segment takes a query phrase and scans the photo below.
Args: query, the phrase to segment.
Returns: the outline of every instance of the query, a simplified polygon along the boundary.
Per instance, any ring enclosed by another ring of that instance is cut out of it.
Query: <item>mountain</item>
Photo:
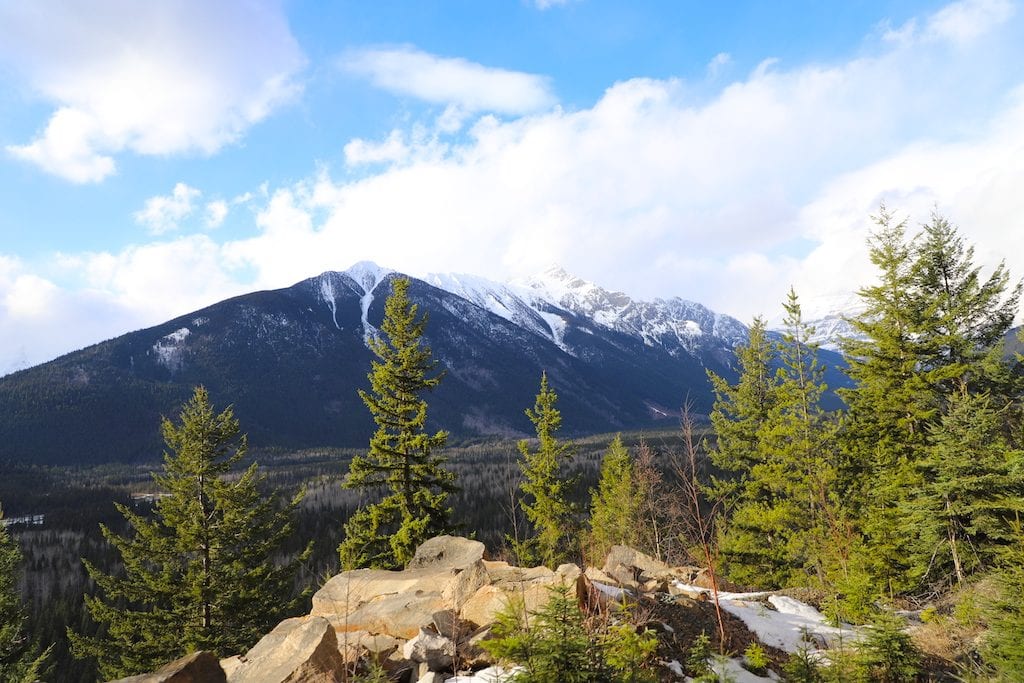
[[[365,343],[380,322],[393,271],[361,262],[344,272],[327,272],[284,289],[258,292],[232,298],[148,329],[133,332],[0,379],[0,460],[56,464],[153,461],[160,457],[159,423],[161,415],[173,415],[197,384],[206,385],[216,406],[231,404],[255,447],[364,446],[374,426],[356,391],[366,387],[372,355]],[[543,370],[558,393],[566,432],[580,434],[656,426],[673,427],[680,406],[688,400],[696,413],[706,413],[713,402],[706,370],[732,377],[732,348],[746,339],[746,327],[739,321],[678,298],[643,302],[604,289],[555,268],[525,282],[502,284],[466,275],[433,275],[411,282],[410,296],[430,317],[425,338],[448,375],[430,398],[430,428],[447,428],[456,438],[523,435],[532,431],[523,409],[532,405]],[[829,363],[842,362],[832,353]]]

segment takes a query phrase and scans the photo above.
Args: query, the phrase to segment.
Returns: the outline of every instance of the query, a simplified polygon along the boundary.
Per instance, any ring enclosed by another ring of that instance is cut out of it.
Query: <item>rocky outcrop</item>
[[[701,571],[693,568],[674,568],[630,548],[614,546],[601,570],[590,568],[585,573],[575,564],[564,564],[553,571],[545,567],[520,568],[505,562],[488,560],[482,543],[464,538],[441,536],[422,544],[405,571],[363,569],[343,572],[330,579],[313,597],[310,615],[285,620],[244,654],[217,661],[211,655],[202,653],[169,665],[157,673],[127,681],[154,681],[252,683],[327,683],[349,679],[357,663],[375,662],[389,672],[391,680],[442,681],[454,671],[482,669],[494,663],[480,644],[490,636],[490,629],[499,613],[513,603],[530,619],[547,603],[553,586],[566,586],[585,608],[614,608],[627,598],[638,599],[647,591],[665,591],[666,585],[695,582]],[[205,666],[216,673],[186,679],[161,672],[170,667]]]

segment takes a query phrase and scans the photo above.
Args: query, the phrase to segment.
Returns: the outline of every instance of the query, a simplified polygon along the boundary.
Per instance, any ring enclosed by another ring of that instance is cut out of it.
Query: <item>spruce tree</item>
[[[573,482],[560,475],[561,466],[572,458],[572,445],[557,440],[556,434],[561,426],[561,413],[555,406],[558,396],[549,386],[547,376],[543,373],[534,408],[525,412],[535,427],[538,442],[536,451],[532,451],[528,440],[522,440],[517,444],[521,455],[520,465],[524,478],[520,486],[523,496],[520,503],[534,534],[517,548],[521,563],[538,561],[552,569],[569,560],[573,553],[573,510],[568,497]]]
[[[621,435],[617,435],[609,446],[602,460],[598,488],[591,491],[590,536],[589,551],[594,562],[601,562],[613,545],[634,545],[638,535],[638,526],[643,522],[639,519],[640,507],[640,494],[634,481],[634,463],[629,451],[622,443]]]
[[[236,476],[228,476],[246,454],[247,442],[230,407],[216,414],[205,389],[199,386],[180,412],[180,422],[163,419],[162,430],[167,449],[162,472],[153,476],[163,495],[157,502],[152,519],[121,504],[116,505],[134,532],[123,537],[102,525],[103,534],[119,553],[124,571],[108,575],[87,561],[84,565],[100,592],[86,597],[86,606],[93,620],[105,626],[95,638],[68,631],[76,657],[96,657],[103,677],[111,678],[148,671],[191,651],[211,650],[221,657],[245,651],[283,617],[296,608],[302,596],[295,597],[294,582],[299,567],[312,549],[283,562],[279,550],[292,532],[291,516],[299,501],[298,496],[282,508],[276,494],[267,496],[260,492],[262,479],[255,462]]]
[[[923,306],[915,288],[914,250],[906,236],[906,221],[897,222],[884,206],[875,220],[878,229],[869,238],[869,255],[878,272],[878,282],[858,291],[864,310],[849,320],[858,336],[843,340],[843,349],[854,388],[840,391],[848,409],[843,421],[842,442],[845,456],[841,473],[841,489],[867,539],[863,559],[878,590],[892,594],[916,586],[928,568],[928,551],[914,529],[904,529],[905,501],[912,491],[919,490],[923,483],[918,467],[927,446],[928,428],[941,409],[921,371],[922,343],[920,335]]]
[[[830,528],[835,515],[835,419],[821,408],[821,397],[826,388],[814,345],[809,342],[814,330],[804,323],[798,298],[792,289],[785,304],[784,337],[778,344],[768,341],[760,318],[751,326],[749,344],[738,350],[741,372],[735,387],[712,375],[717,397],[711,417],[717,440],[712,452],[713,462],[732,476],[731,480],[713,483],[712,492],[729,496],[731,513],[719,541],[727,573],[738,582],[772,587],[795,583],[825,584],[833,533]]]
[[[914,522],[925,531],[933,549],[932,574],[939,577],[950,572],[960,584],[975,570],[991,568],[1002,549],[1012,543],[1011,523],[1024,509],[1024,482],[1019,475],[1024,469],[1024,454],[1009,447],[1000,430],[1000,418],[987,395],[970,395],[965,384],[950,397],[948,410],[941,423],[932,430],[929,450],[921,465],[925,486],[908,504]]]
[[[435,452],[446,444],[447,432],[439,431],[431,435],[426,431],[427,405],[421,394],[438,386],[443,374],[437,371],[437,364],[423,338],[428,316],[418,317],[418,307],[408,297],[410,280],[396,277],[392,282],[392,292],[386,301],[384,318],[380,328],[382,336],[369,339],[369,347],[377,357],[368,376],[371,386],[371,391],[360,390],[359,395],[370,411],[377,425],[367,454],[353,458],[343,486],[370,491],[387,490],[383,498],[360,509],[345,524],[345,537],[338,549],[342,565],[346,570],[359,567],[400,568],[411,560],[417,547],[425,540],[451,530],[448,497],[455,489],[454,474],[444,468],[445,458]]]
[[[22,556],[17,543],[8,532],[6,525],[2,524],[3,514],[0,508],[0,683],[31,683],[37,680],[43,672],[44,663],[49,651],[41,655],[33,647],[24,630],[26,618],[17,588],[17,580],[22,560]]]
[[[921,524],[919,493],[928,489],[928,460],[934,431],[948,413],[961,386],[972,396],[989,391],[989,400],[1000,409],[1015,399],[1013,379],[1000,359],[1002,339],[1013,320],[1021,290],[1019,283],[1012,287],[1003,263],[984,281],[973,261],[973,249],[966,246],[954,227],[937,215],[914,240],[906,238],[906,222],[896,222],[884,207],[876,220],[878,230],[869,241],[871,259],[879,271],[879,283],[859,291],[866,310],[849,320],[860,337],[844,342],[851,377],[857,385],[842,394],[849,407],[843,428],[846,463],[843,479],[844,497],[856,504],[866,540],[865,551],[877,582],[890,594],[919,587],[932,570],[935,546],[927,524]]]

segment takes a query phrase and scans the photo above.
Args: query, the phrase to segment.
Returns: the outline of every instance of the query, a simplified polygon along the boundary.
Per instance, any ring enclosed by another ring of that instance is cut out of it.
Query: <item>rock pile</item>
[[[614,546],[602,568],[583,571],[574,564],[563,565],[553,571],[545,567],[520,568],[504,562],[487,560],[483,543],[459,537],[441,536],[423,543],[405,571],[363,569],[343,572],[329,580],[313,597],[310,615],[284,620],[245,654],[217,661],[205,652],[179,660],[155,673],[123,680],[135,683],[179,682],[276,683],[326,683],[348,679],[342,672],[351,671],[353,662],[370,659],[382,665],[391,679],[408,683],[442,681],[457,671],[477,670],[494,664],[479,643],[488,637],[497,614],[513,599],[522,600],[528,613],[543,607],[553,586],[567,586],[583,604],[616,602],[624,589],[639,594],[656,591],[670,594],[675,582],[700,585],[704,579],[702,570],[688,567],[674,568],[627,547]]]

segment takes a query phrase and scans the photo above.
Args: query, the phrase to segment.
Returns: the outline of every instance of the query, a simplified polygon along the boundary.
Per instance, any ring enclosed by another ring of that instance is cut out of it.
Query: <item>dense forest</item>
[[[957,229],[937,214],[917,231],[881,208],[868,246],[877,277],[858,292],[863,308],[848,320],[857,333],[843,342],[851,386],[839,391],[844,408],[828,411],[821,400],[827,389],[796,291],[783,302],[785,330],[781,341],[768,333],[764,319],[754,319],[747,342],[736,349],[736,380],[709,373],[716,400],[708,416],[685,410],[679,431],[564,440],[556,387],[538,367],[539,393],[526,411],[537,437],[512,443],[449,444],[445,431],[426,432],[430,393],[445,374],[422,339],[429,320],[407,296],[408,283],[395,279],[379,337],[371,341],[370,389],[359,393],[377,427],[366,450],[249,451],[244,427],[200,387],[178,415],[160,426],[166,446],[163,466],[74,469],[5,464],[0,497],[10,518],[45,514],[41,528],[23,520],[1,533],[0,566],[7,584],[0,644],[3,680],[86,680],[151,670],[155,664],[201,646],[227,656],[250,644],[340,567],[401,568],[420,541],[443,532],[477,536],[496,552],[523,563],[596,562],[611,544],[627,544],[669,562],[703,565],[724,585],[757,589],[805,588],[835,621],[875,625],[874,658],[796,663],[786,669],[791,680],[1020,680],[1024,673],[1024,528],[1024,377],[1021,360],[1004,342],[1017,314],[1022,287],[1001,264],[984,268]],[[928,640],[912,639],[894,621],[900,610],[919,612]],[[153,623],[172,630],[175,638],[156,638]],[[279,586],[276,592],[251,591],[253,585]]]

